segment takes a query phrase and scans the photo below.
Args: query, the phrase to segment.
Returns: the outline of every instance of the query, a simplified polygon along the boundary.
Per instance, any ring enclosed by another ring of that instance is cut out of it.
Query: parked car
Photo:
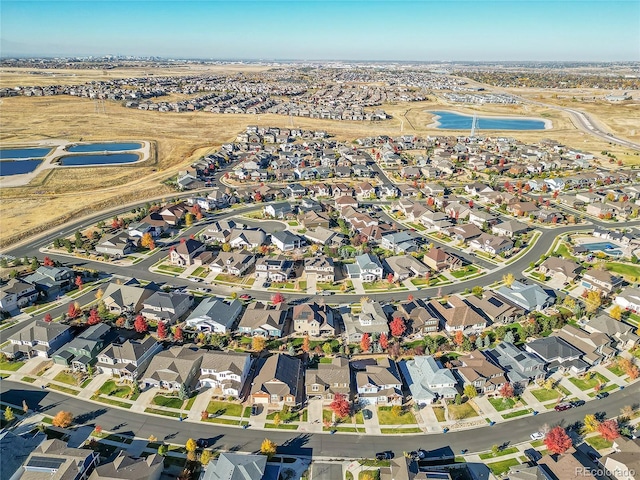
[[[253,404],[251,408],[251,415],[258,415],[259,411],[259,406],[255,404]]]
[[[583,400],[576,400],[572,402],[571,403],[574,408],[579,407],[585,405],[586,402]]]
[[[419,449],[415,451],[411,451],[409,454],[410,457],[416,460],[420,460],[426,458],[427,453],[425,450]]]
[[[542,455],[536,450],[532,448],[529,448],[524,451],[525,456],[529,459],[528,460],[534,463],[541,459]]]
[[[388,460],[393,458],[394,456],[393,452],[389,451],[383,451],[385,452],[380,452],[376,453],[376,459],[379,460]]]
[[[207,440],[203,438],[199,438],[196,442],[197,447],[200,448],[207,448],[208,446],[208,440]]]
[[[372,419],[372,413],[371,411],[367,409],[363,409],[362,411],[363,417],[365,420],[369,420]]]
[[[595,397],[598,399],[603,399],[608,397],[609,395],[609,393],[607,392],[600,392],[602,393],[598,393]]]
[[[246,294],[243,294],[238,297],[242,300],[251,300],[252,297],[250,295]]]
[[[531,434],[530,437],[533,440],[540,440],[544,438],[545,436],[543,433],[538,431]]]
[[[554,409],[559,412],[562,411],[564,411],[572,408],[572,405],[569,403],[562,403],[560,404],[555,406]]]

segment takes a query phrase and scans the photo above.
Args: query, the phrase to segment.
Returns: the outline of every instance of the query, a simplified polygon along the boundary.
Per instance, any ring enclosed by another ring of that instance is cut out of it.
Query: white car
[[[545,437],[543,433],[541,432],[535,432],[531,434],[530,437],[533,440],[540,440],[544,438]]]

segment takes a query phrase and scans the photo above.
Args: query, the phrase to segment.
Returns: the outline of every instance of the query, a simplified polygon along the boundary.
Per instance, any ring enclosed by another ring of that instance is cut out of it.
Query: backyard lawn
[[[611,272],[621,275],[625,276],[626,280],[630,280],[630,276],[636,278],[640,277],[640,266],[636,265],[627,264],[612,262],[606,264],[606,269]]]
[[[416,420],[415,417],[411,411],[405,409],[399,416],[394,416],[392,412],[392,407],[378,407],[378,416],[380,425],[407,425],[416,424]]]
[[[132,392],[131,387],[124,385],[117,385],[114,380],[109,380],[105,382],[99,390],[99,393],[110,396],[114,396],[120,398],[128,398]]]
[[[585,391],[593,388],[599,383],[603,384],[609,381],[608,379],[599,373],[595,372],[597,373],[589,380],[585,378],[579,378],[569,377],[568,380],[581,390]]]
[[[557,400],[560,395],[559,392],[554,389],[550,390],[544,389],[538,389],[530,391],[539,402],[546,402],[548,401]]]
[[[458,406],[456,405],[448,405],[449,417],[453,419],[459,420],[478,416],[478,413],[468,402]]]
[[[178,409],[182,408],[184,401],[176,396],[166,396],[158,394],[153,398],[152,403],[155,405],[163,406],[165,407]]]
[[[238,403],[218,401],[213,400],[209,402],[207,408],[207,412],[214,415],[224,415],[238,417],[242,416],[243,406]]]
[[[594,437],[589,437],[585,439],[586,442],[594,448],[594,449],[599,450],[610,448],[612,447],[612,442],[608,441],[603,438],[599,436],[592,436]]]

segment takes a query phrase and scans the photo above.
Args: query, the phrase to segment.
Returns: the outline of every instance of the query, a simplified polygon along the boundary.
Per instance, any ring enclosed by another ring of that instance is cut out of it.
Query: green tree
[[[466,384],[464,388],[463,393],[470,399],[475,398],[477,395],[477,391],[474,385],[470,384]]]
[[[168,446],[163,444],[158,447],[158,453],[159,455],[165,457],[168,451]]]
[[[331,342],[325,342],[322,347],[322,349],[325,354],[326,355],[330,355],[333,353],[333,349],[330,343]]]
[[[5,421],[10,422],[14,420],[15,418],[15,416],[11,407],[7,406],[4,413],[4,417]]]
[[[178,395],[179,399],[183,400],[183,401],[189,398],[189,392],[186,386],[185,386],[183,382],[180,386],[178,393]]]

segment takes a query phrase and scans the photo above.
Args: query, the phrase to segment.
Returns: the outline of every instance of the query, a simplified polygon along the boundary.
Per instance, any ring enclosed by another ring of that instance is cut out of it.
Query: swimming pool
[[[591,243],[581,245],[585,248],[590,251],[601,251],[607,255],[614,256],[622,256],[623,253],[619,246],[609,242],[599,242],[595,243]]]

